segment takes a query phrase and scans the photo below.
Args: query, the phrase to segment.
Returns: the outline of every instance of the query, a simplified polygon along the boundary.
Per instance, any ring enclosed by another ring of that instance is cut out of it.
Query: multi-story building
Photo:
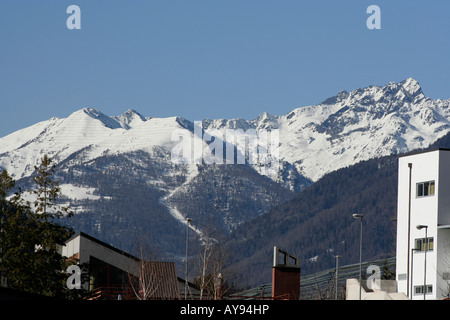
[[[398,163],[398,191],[396,272],[399,293],[403,292],[411,299],[442,299],[450,296],[450,150],[444,149],[438,149],[431,151],[423,152],[401,156]]]

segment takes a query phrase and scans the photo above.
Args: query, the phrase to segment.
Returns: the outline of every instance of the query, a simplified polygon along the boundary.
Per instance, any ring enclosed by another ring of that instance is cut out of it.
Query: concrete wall
[[[397,220],[397,269],[396,271],[399,291],[411,295],[411,279],[412,278],[413,287],[419,284],[420,279],[423,279],[423,262],[424,256],[423,252],[413,253],[411,251],[415,246],[415,239],[425,237],[425,230],[416,230],[416,226],[420,224],[429,225],[428,232],[429,237],[436,237],[437,215],[437,194],[439,191],[438,179],[439,169],[439,151],[424,153],[399,158],[398,177],[398,197]],[[416,197],[416,184],[422,182],[429,181],[435,180],[435,195],[421,198]],[[410,169],[407,165],[412,162],[411,177],[411,185],[410,187]],[[413,276],[411,277],[411,259],[414,264]],[[411,187],[411,199],[410,212],[409,209],[409,193]],[[427,260],[432,261],[431,255],[427,253]]]
[[[77,255],[80,263],[89,263],[90,257],[92,256],[122,270],[129,272],[131,274],[138,276],[137,267],[138,261],[129,255],[113,249],[113,248],[107,245],[83,235],[79,234],[69,241],[61,249],[63,256],[70,257]]]
[[[403,293],[397,291],[397,282],[394,280],[380,280],[376,283],[379,285],[372,284],[372,290],[367,290],[367,286],[363,284],[361,288],[361,300],[408,300],[408,297]],[[360,285],[358,279],[347,279],[346,284],[346,300],[359,300]]]
[[[444,297],[442,287],[447,287],[447,282],[442,280],[442,273],[445,268],[444,263],[445,255],[448,256],[447,268],[450,267],[450,255],[447,250],[450,246],[450,232],[446,231],[445,226],[450,227],[450,150],[436,150],[433,151],[410,155],[399,158],[398,178],[397,234],[397,267],[396,271],[399,291],[407,294],[413,299],[423,299],[425,295],[415,293],[414,286],[423,286],[425,280],[427,285],[433,285],[433,293],[426,293],[426,299],[439,299]],[[435,194],[424,197],[417,197],[416,190],[417,183],[435,181]],[[434,240],[434,248],[430,251],[411,251],[415,246],[415,239],[425,238],[425,236]],[[411,178],[411,195],[410,224],[409,220],[409,163],[412,163]],[[427,225],[428,229],[417,230],[416,225]],[[426,267],[426,279],[423,275]],[[408,223],[410,228],[408,239]]]

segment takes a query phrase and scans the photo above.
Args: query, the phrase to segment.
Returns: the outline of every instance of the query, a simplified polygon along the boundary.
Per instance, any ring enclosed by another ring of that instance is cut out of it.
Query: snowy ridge
[[[76,214],[72,221],[76,227],[120,247],[131,248],[131,233],[142,228],[154,231],[166,250],[177,256],[183,256],[180,247],[173,244],[184,240],[187,216],[194,220],[190,227],[194,234],[201,236],[207,232],[203,229],[209,222],[224,232],[232,232],[237,226],[279,205],[327,173],[365,160],[426,147],[450,131],[450,100],[434,100],[425,97],[417,81],[411,78],[399,83],[390,83],[384,86],[371,86],[349,92],[343,91],[317,105],[299,107],[284,115],[261,114],[253,120],[235,119],[206,119],[201,122],[204,131],[233,129],[278,130],[279,138],[278,152],[280,165],[277,176],[264,176],[261,167],[198,164],[194,161],[185,163],[173,161],[171,152],[179,145],[179,137],[190,137],[204,149],[207,145],[192,122],[177,116],[165,118],[144,117],[131,108],[119,116],[107,116],[97,109],[85,108],[76,111],[65,118],[52,118],[0,138],[0,169],[7,169],[21,188],[32,185],[30,176],[45,154],[51,157],[57,168],[58,179],[61,183],[62,201],[70,205]]]
[[[384,86],[372,86],[362,89],[357,89],[350,92],[343,91],[318,105],[302,107],[282,116],[275,116],[265,113],[251,121],[239,120],[206,120],[203,125],[210,129],[223,129],[231,126],[245,129],[278,129],[280,136],[280,159],[294,165],[299,172],[314,182],[327,173],[369,159],[407,151],[427,146],[447,133],[450,127],[450,100],[432,100],[425,97],[418,82],[411,77],[399,83],[392,82]]]
[[[203,120],[203,127],[206,131],[214,129],[278,129],[280,138],[279,153],[281,161],[314,182],[327,173],[363,160],[406,151],[427,146],[447,133],[450,127],[450,100],[432,100],[425,97],[418,82],[411,77],[399,83],[392,82],[384,86],[371,86],[349,92],[343,91],[317,105],[297,108],[285,115],[279,116],[263,113],[254,120],[230,119]],[[185,130],[192,132],[193,123],[180,117],[158,118],[144,117],[132,108],[121,115],[112,117],[92,108],[83,108],[62,119],[53,118],[15,132],[0,139],[0,167],[5,169],[17,179],[30,175],[44,153],[48,154],[57,162],[61,162],[80,150],[84,150],[82,161],[88,162],[102,155],[125,153],[142,150],[151,154],[155,147],[163,148],[169,152],[176,143],[172,138],[173,130]]]
[[[30,175],[44,154],[48,154],[57,163],[63,161],[75,152],[86,149],[83,161],[87,162],[102,155],[132,152],[138,150],[144,150],[151,152],[155,146],[164,146],[169,148],[174,144],[171,140],[172,131],[182,128],[177,121],[176,117],[166,118],[153,118],[145,119],[134,113],[129,113],[115,118],[109,117],[92,108],[84,108],[73,113],[68,117],[63,119],[53,118],[16,132],[0,139],[0,167],[4,168],[17,179]]]

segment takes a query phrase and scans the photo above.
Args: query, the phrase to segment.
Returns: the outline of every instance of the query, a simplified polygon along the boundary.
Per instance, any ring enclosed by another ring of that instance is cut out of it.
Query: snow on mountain
[[[231,129],[279,130],[279,158],[283,169],[289,168],[289,175],[296,176],[302,175],[314,181],[331,171],[371,158],[405,151],[427,146],[448,132],[450,127],[450,100],[433,100],[425,97],[418,82],[411,77],[399,83],[392,82],[384,86],[371,86],[349,92],[343,91],[317,105],[301,107],[281,116],[263,113],[254,120],[232,119],[204,119],[202,124],[205,131]],[[13,133],[0,139],[0,167],[8,170],[16,179],[30,175],[44,153],[48,154],[57,162],[61,162],[80,150],[84,150],[83,161],[87,162],[106,154],[120,154],[141,150],[151,153],[157,148],[163,148],[169,152],[178,142],[171,139],[175,130],[193,133],[193,122],[178,117],[162,118],[145,117],[131,109],[121,115],[112,117],[92,108],[83,108],[62,119],[53,118]],[[277,179],[281,180],[281,172]]]
[[[228,232],[247,220],[255,218],[282,203],[329,172],[369,159],[425,147],[450,131],[450,100],[433,100],[426,97],[417,81],[411,78],[399,83],[392,82],[384,86],[371,86],[349,92],[343,91],[319,104],[297,108],[284,115],[261,114],[253,120],[235,119],[204,119],[198,132],[199,124],[179,117],[157,118],[143,116],[131,109],[118,116],[109,116],[96,109],[86,108],[76,111],[65,118],[52,118],[0,138],[0,169],[6,169],[23,189],[32,186],[30,176],[46,153],[57,166],[64,201],[78,214],[71,219],[76,227],[117,246],[125,249],[132,245],[132,233],[141,229],[152,230],[161,242],[165,250],[177,256],[181,254],[177,241],[185,241],[182,235],[187,216],[194,219],[197,234],[201,232],[201,223],[208,221]],[[240,144],[231,145],[224,135],[217,134],[228,130],[241,131],[252,138],[252,131],[269,132],[279,139],[271,151],[278,156],[279,167],[275,175],[265,175],[265,166],[258,162],[251,166],[209,165],[196,162],[212,146],[224,146],[224,154],[231,150],[242,156],[245,152]],[[174,151],[186,158],[173,159]],[[214,134],[216,139],[205,139],[209,134]]]
[[[279,154],[280,160],[293,165],[299,173],[315,182],[325,174],[361,161],[390,154],[395,154],[427,146],[447,133],[450,127],[450,100],[433,100],[425,97],[418,82],[411,77],[399,83],[392,82],[384,86],[371,86],[349,92],[343,91],[317,105],[302,107],[296,109],[283,116],[276,116],[265,113],[251,121],[239,120],[207,120],[203,122],[207,130],[233,128],[250,129],[278,129],[280,139]]]
[[[121,115],[116,117],[111,117],[115,120],[119,123],[120,123],[121,127],[125,129],[129,129],[133,127],[137,126],[148,120],[146,118],[133,109],[130,109]]]
[[[146,119],[136,113],[129,111],[118,117],[110,117],[93,108],[85,108],[75,112],[63,119],[54,118],[13,133],[0,139],[0,167],[7,169],[9,173],[17,179],[30,175],[44,154],[48,154],[57,163],[63,161],[75,152],[85,149],[84,161],[89,161],[102,155],[123,153],[141,150],[152,151],[154,147],[165,146],[169,147],[175,143],[171,141],[172,132],[185,129],[177,121],[177,117],[165,118],[152,118]]]
[[[285,137],[279,150],[284,159],[294,164],[299,171],[312,180],[316,180],[328,172],[365,160],[377,157],[404,152],[427,146],[447,133],[450,127],[450,100],[440,101],[434,101],[424,96],[418,82],[411,78],[399,83],[391,83],[383,87],[373,86],[363,89],[358,89],[348,93],[342,92],[337,96],[317,106],[297,109],[280,119],[280,136]]]

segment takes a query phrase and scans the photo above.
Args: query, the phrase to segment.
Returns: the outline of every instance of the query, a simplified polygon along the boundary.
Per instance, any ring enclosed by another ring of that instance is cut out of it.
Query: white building
[[[398,284],[398,291],[403,292],[411,299],[415,300],[422,299],[442,299],[450,296],[450,150],[440,149],[434,151],[424,152],[399,157],[398,180],[397,237],[396,274]]]

